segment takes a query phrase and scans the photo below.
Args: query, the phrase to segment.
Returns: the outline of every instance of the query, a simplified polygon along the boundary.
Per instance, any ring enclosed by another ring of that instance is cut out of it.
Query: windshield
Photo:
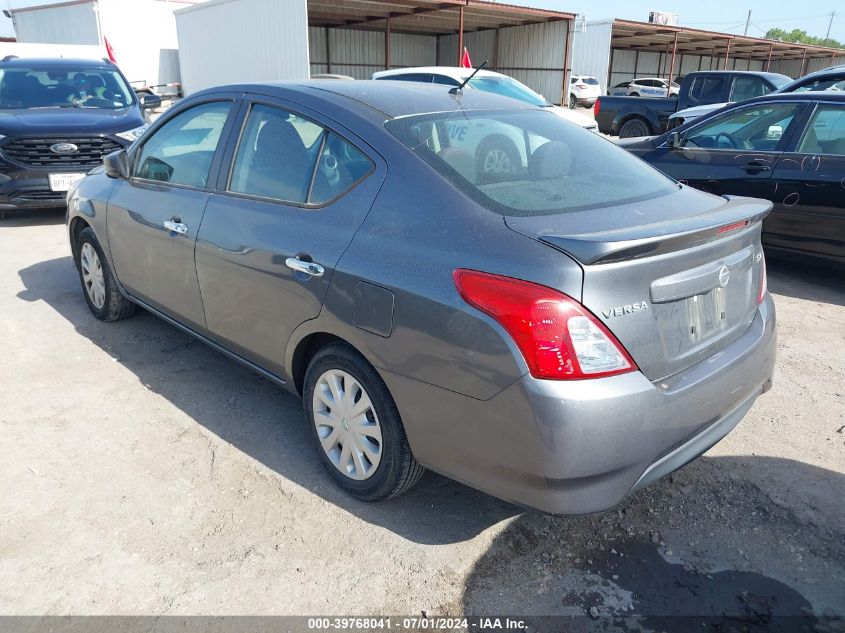
[[[772,84],[776,88],[774,89],[779,89],[783,87],[792,83],[793,81],[791,78],[783,75],[768,75],[767,77]]]
[[[458,111],[451,113],[428,114],[391,120],[385,125],[389,130],[456,187],[485,207],[506,216],[553,215],[582,209],[620,205],[667,194],[675,190],[676,184],[642,161],[603,138],[568,122],[548,111],[536,110],[507,110],[503,111]]]
[[[0,69],[0,109],[16,109],[68,107],[115,109],[124,108],[134,103],[133,93],[120,74],[115,70],[104,68],[77,68],[38,66]]]
[[[545,107],[550,105],[545,99],[526,86],[515,80],[509,77],[501,76],[477,76],[469,81],[469,85],[476,89],[508,97],[536,106]]]

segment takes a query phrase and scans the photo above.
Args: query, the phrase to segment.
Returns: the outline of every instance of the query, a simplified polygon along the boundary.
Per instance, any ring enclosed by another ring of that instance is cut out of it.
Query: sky
[[[591,2],[584,0],[508,0],[509,3],[566,11],[586,15],[588,20],[612,17],[646,21],[651,10],[678,13],[681,25],[708,30],[721,31],[741,34],[744,29],[748,10],[752,11],[749,35],[760,37],[770,28],[777,27],[787,30],[798,28],[805,30],[811,35],[822,36],[826,34],[831,12],[838,10],[838,14],[834,19],[830,36],[845,43],[845,6],[841,0],[806,0],[799,2],[792,0],[745,0],[741,2],[708,2],[701,0],[595,0]],[[6,8],[54,3],[58,0],[0,0],[0,7]],[[11,21],[0,14],[0,35],[14,35]]]

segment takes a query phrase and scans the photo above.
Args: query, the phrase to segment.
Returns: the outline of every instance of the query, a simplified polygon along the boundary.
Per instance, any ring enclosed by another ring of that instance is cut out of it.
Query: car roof
[[[718,75],[722,74],[727,75],[743,75],[784,78],[791,80],[789,76],[779,73],[761,71],[723,70],[702,70],[700,71],[693,71],[687,74],[687,77],[700,74]]]
[[[386,70],[373,73],[373,77],[385,77],[409,74],[424,74],[429,73],[443,75],[461,81],[469,75],[473,73],[475,69],[471,68],[447,66],[428,66],[426,67],[412,67],[397,69]],[[484,69],[480,69],[475,76],[488,76],[505,77],[500,73]]]
[[[845,103],[845,92],[834,90],[832,91],[812,91],[781,93],[774,93],[735,103],[735,105],[741,105],[756,102],[779,101],[823,101],[841,103]]]
[[[4,58],[0,63],[0,68],[13,68],[17,67],[28,68],[34,66],[64,67],[71,68],[85,67],[108,68],[115,69],[116,67],[110,62],[100,59],[72,58],[26,58],[13,57],[9,58]]]
[[[191,96],[209,95],[221,92],[244,91],[285,98],[292,92],[305,96],[317,97],[337,103],[347,108],[357,105],[373,110],[388,118],[440,112],[451,112],[460,109],[467,110],[540,109],[510,98],[479,90],[467,91],[454,96],[447,85],[418,82],[378,80],[330,81],[312,80],[256,83],[221,86],[199,92]]]

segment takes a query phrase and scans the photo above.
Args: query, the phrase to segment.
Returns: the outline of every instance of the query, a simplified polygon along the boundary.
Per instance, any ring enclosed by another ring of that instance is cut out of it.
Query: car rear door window
[[[278,107],[255,103],[251,109],[239,143],[233,166],[228,191],[297,204],[323,204],[342,195],[370,173],[374,167],[372,161],[363,153],[337,134],[310,120]]]
[[[821,105],[814,114],[810,123],[805,132],[798,149],[799,153],[819,155],[834,155],[845,156],[845,106]]]
[[[443,75],[438,75],[434,74],[433,77],[433,83],[454,86],[461,85],[458,81],[450,77]]]
[[[151,135],[142,148],[133,170],[133,177],[142,179],[203,188],[207,185],[211,165],[223,129],[231,109],[231,102],[213,102],[199,105],[189,109],[171,119]]]

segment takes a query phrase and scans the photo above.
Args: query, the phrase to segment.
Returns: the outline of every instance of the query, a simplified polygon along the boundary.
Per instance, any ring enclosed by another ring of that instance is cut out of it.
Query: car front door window
[[[814,114],[810,124],[805,132],[798,149],[798,153],[820,155],[828,155],[845,156],[845,106],[822,105]]]
[[[136,178],[202,188],[207,185],[211,164],[223,129],[231,108],[231,102],[212,102],[196,106],[177,115],[168,121],[145,142],[135,164],[132,175]]]
[[[799,108],[799,104],[768,104],[763,106],[742,109],[730,112],[691,130],[684,140],[687,147],[709,149],[775,151],[785,136]]]

